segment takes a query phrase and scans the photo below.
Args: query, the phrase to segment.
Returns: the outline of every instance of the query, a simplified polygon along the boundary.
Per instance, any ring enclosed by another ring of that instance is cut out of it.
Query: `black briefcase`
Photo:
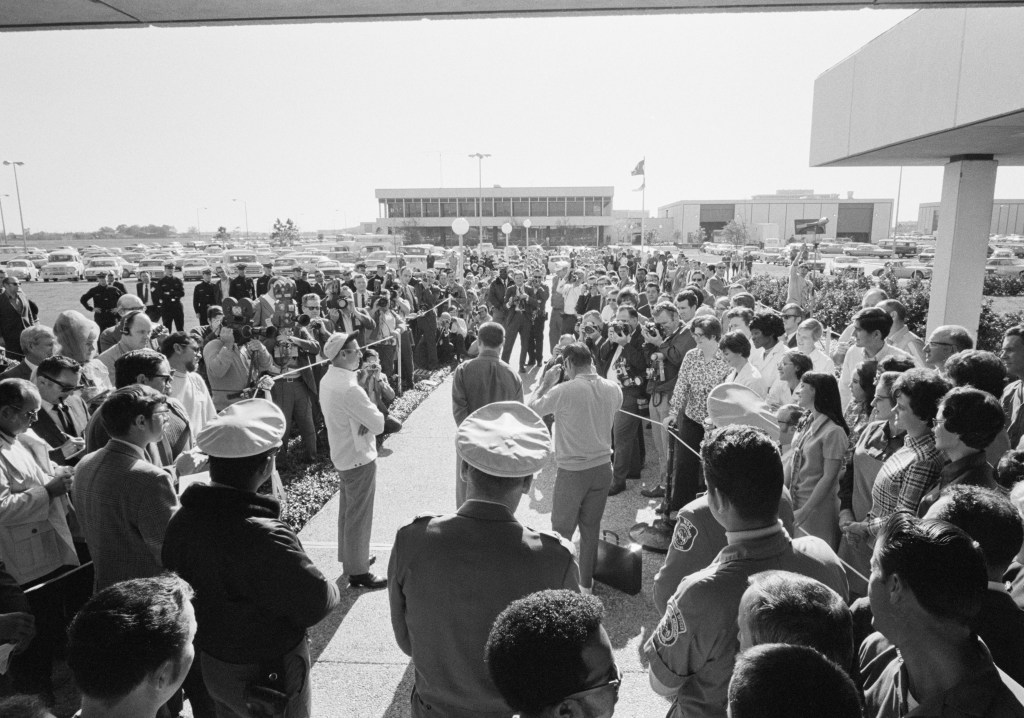
[[[630,595],[639,594],[642,588],[642,546],[634,543],[621,545],[617,534],[610,531],[603,531],[598,543],[596,564],[593,577],[605,584]],[[614,537],[614,542],[607,540],[608,536]]]

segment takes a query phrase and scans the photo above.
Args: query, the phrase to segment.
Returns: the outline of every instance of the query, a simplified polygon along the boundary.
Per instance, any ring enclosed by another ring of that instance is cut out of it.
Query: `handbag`
[[[594,574],[596,580],[630,595],[639,594],[642,588],[642,546],[633,542],[625,546],[621,545],[618,534],[607,530],[602,532],[602,538],[599,539]],[[614,543],[605,539],[605,535],[614,537]]]

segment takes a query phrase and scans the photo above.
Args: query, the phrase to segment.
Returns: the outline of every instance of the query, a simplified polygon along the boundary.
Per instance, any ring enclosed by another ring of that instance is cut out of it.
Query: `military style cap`
[[[466,463],[483,472],[494,476],[510,478],[521,477],[539,472],[545,465],[552,454],[551,440],[547,428],[538,414],[520,402],[506,401],[492,403],[481,408],[469,415],[458,428],[456,436],[456,452]]]
[[[175,263],[172,261],[168,261],[163,264],[164,268],[171,267],[175,267]]]
[[[207,455],[220,458],[241,458],[255,456],[282,445],[286,424],[284,414],[278,406],[266,399],[248,399],[232,404],[221,412],[200,431],[196,438],[197,447]]]
[[[122,310],[141,310],[145,308],[145,306],[141,299],[136,295],[126,294],[118,298],[117,303],[117,309]]]
[[[324,346],[323,353],[328,360],[332,360],[337,356],[348,341],[351,335],[339,332],[335,332],[329,337]]]

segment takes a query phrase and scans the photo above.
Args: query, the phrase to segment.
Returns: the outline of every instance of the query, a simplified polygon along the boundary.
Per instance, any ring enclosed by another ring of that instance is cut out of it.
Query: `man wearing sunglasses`
[[[41,410],[31,429],[51,446],[50,457],[53,462],[59,465],[75,466],[85,450],[84,432],[88,424],[89,416],[85,403],[79,394],[81,375],[81,368],[78,362],[69,357],[59,355],[45,359],[40,363],[33,379],[41,398]]]
[[[551,716],[574,716],[578,718],[611,718],[617,702],[623,674],[615,663],[612,646],[601,621],[603,609],[600,599],[566,590],[547,590],[535,593],[513,602],[496,619],[487,642],[485,656],[490,675],[505,701],[524,718],[539,718]]]

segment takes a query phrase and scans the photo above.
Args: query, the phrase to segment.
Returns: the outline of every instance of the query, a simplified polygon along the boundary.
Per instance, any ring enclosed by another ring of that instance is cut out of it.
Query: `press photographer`
[[[397,387],[396,379],[396,357],[398,336],[405,330],[405,326],[400,316],[396,299],[391,292],[385,289],[380,291],[373,300],[370,313],[376,327],[370,332],[367,343],[372,343],[384,339],[391,339],[376,345],[380,368],[384,375],[393,387]]]
[[[218,412],[243,398],[243,391],[254,388],[270,390],[273,384],[269,377],[259,378],[272,367],[273,359],[246,319],[234,314],[225,307],[225,315],[218,337],[207,343],[203,350],[204,361],[214,403]]]
[[[526,371],[533,312],[538,308],[535,288],[526,285],[526,274],[521,270],[516,270],[513,275],[513,284],[506,289],[503,305],[505,312],[504,324],[506,332],[506,341],[502,356],[502,361],[509,362],[517,335],[520,343],[519,370],[521,374]]]
[[[304,449],[300,458],[301,463],[312,463],[317,455],[317,442],[313,407],[317,401],[318,389],[311,365],[320,353],[320,345],[307,328],[298,323],[291,327],[282,327],[274,335],[263,340],[264,345],[273,358],[273,364],[270,370],[271,375],[281,375],[272,382],[271,399],[283,412],[285,419],[284,444],[280,453],[286,453],[291,429],[294,424],[302,438]],[[317,297],[310,292],[307,296]]]
[[[647,358],[643,350],[644,340],[639,327],[639,315],[633,306],[620,306],[615,321],[609,323],[606,342],[599,349],[601,361],[607,363],[606,378],[619,384],[623,392],[622,410],[635,415],[647,406],[646,386]],[[613,437],[616,450],[614,456],[614,476],[609,495],[613,496],[626,489],[626,478],[639,478],[643,464],[642,432],[641,419],[622,412],[617,412],[614,420]]]
[[[339,287],[337,297],[334,303],[337,309],[337,318],[329,314],[329,318],[334,323],[336,331],[350,335],[355,332],[359,338],[360,344],[368,343],[366,337],[375,329],[375,322],[367,311],[356,308],[352,289],[343,284]]]

